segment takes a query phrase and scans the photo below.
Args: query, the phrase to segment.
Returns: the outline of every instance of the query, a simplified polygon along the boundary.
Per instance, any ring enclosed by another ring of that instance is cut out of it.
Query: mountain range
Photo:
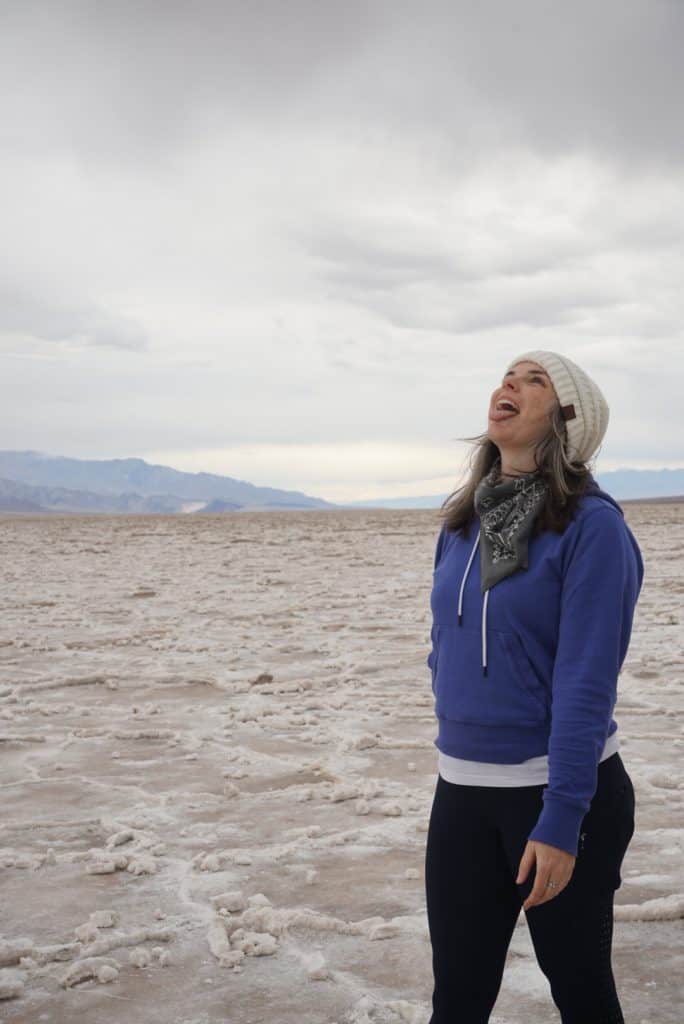
[[[447,494],[402,497],[335,503],[297,491],[258,486],[231,477],[201,472],[191,473],[149,463],[137,458],[93,460],[51,455],[35,451],[2,450],[0,454],[0,513],[12,514],[91,513],[164,514],[221,513],[251,510],[288,510],[362,508],[427,509],[440,507]],[[649,470],[618,469],[595,476],[600,485],[618,500],[684,500],[684,468]]]

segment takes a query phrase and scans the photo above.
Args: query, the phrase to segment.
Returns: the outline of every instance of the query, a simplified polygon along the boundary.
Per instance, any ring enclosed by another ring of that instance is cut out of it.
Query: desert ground
[[[427,1024],[432,986],[423,874],[427,824],[436,778],[436,727],[428,666],[432,564],[438,527],[437,511],[251,512],[231,515],[3,517],[0,521],[2,568],[0,644],[0,751],[2,758],[2,813],[0,817],[0,1021],[27,1024],[220,1024]],[[621,753],[637,791],[636,830],[622,866],[623,883],[615,898],[614,967],[625,1017],[632,1024],[684,1024],[684,718],[684,503],[625,503],[625,516],[644,552],[645,577],[616,707]],[[491,1024],[553,1024],[559,1020],[521,912]]]

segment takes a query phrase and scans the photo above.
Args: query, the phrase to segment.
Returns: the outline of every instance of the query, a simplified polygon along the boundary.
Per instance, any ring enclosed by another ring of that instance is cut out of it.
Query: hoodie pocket
[[[433,691],[435,695],[435,712],[437,716],[469,724],[492,726],[538,725],[547,718],[546,702],[528,681],[514,655],[513,634],[489,629],[487,635],[487,676],[482,673],[482,636],[479,629],[470,629],[464,626],[440,625],[438,629],[438,652],[434,661]]]
[[[514,675],[517,685],[538,703],[545,716],[550,713],[548,694],[547,689],[539,679],[526,653],[518,634],[512,632],[501,634],[505,646],[509,657],[510,667]]]

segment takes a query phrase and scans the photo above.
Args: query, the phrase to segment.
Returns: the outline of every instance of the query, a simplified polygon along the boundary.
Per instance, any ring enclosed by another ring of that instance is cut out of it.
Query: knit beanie
[[[607,429],[609,417],[609,409],[606,399],[597,384],[579,366],[566,356],[551,351],[537,350],[518,355],[507,365],[506,372],[522,361],[532,361],[542,366],[548,373],[560,404],[565,421],[567,436],[565,450],[569,461],[587,462],[599,447]]]

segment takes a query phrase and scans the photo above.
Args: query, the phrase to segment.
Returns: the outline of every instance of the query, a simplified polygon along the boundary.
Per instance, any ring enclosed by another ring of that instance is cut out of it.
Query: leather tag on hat
[[[575,419],[577,415],[575,409],[574,404],[571,403],[561,407],[561,412],[565,421]]]

